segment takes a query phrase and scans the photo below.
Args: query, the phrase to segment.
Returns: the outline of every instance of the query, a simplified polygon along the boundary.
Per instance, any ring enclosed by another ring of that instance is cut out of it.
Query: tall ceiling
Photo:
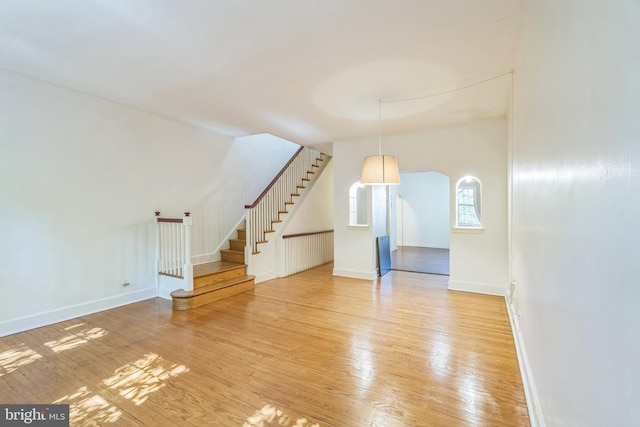
[[[54,0],[0,0],[0,68],[190,123],[234,137],[267,132],[307,146],[378,133],[378,113],[383,133],[405,131],[505,115],[507,101],[511,68],[520,25],[521,0]]]

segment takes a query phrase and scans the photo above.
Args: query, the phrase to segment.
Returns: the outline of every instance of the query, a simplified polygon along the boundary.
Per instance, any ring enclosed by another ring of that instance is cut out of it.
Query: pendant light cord
[[[379,98],[378,103],[378,107],[379,112],[378,116],[379,144],[379,155],[382,155],[381,145],[381,101]]]

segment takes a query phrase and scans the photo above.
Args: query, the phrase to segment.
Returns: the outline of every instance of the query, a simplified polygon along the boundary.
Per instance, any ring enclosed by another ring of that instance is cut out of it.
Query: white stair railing
[[[157,273],[179,278],[183,279],[184,283],[184,290],[189,291],[193,291],[193,265],[191,261],[190,237],[190,233],[192,221],[189,212],[185,212],[184,218],[160,218],[160,212],[156,211],[156,249]]]
[[[268,233],[274,232],[273,225],[281,221],[281,215],[288,212],[287,206],[293,204],[293,197],[299,195],[311,180],[313,176],[320,168],[319,162],[324,161],[326,156],[322,153],[306,147],[301,147],[253,204],[244,206],[247,211],[246,218],[246,226],[248,255],[260,253],[257,246],[261,243],[266,243]]]
[[[284,266],[283,276],[287,276],[330,262],[334,261],[334,235],[333,230],[327,230],[323,231],[286,235],[282,236],[284,244],[284,254],[283,256]]]

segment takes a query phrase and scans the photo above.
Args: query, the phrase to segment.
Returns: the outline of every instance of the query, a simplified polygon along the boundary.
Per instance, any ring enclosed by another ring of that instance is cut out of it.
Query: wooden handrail
[[[300,233],[287,235],[283,235],[282,238],[284,239],[298,237],[314,235],[328,233],[334,232],[333,228],[332,230],[328,230],[313,232]]]
[[[157,218],[157,222],[162,223],[182,223],[184,219],[180,218]]]
[[[253,204],[249,205],[245,205],[245,209],[251,209],[255,208],[262,199],[285,171],[298,155],[304,148],[304,146],[300,146],[300,147],[287,163],[270,183],[265,189],[258,197]]]
[[[183,222],[183,218],[161,218],[159,217],[160,213],[159,211],[155,211],[155,214],[157,222],[162,223],[181,223]],[[189,217],[190,216],[190,212],[185,212],[185,217]]]
[[[181,218],[160,218],[160,211],[156,211],[156,221],[159,222],[183,222],[183,219]],[[186,212],[185,211],[184,216],[187,216],[191,215],[191,212]]]

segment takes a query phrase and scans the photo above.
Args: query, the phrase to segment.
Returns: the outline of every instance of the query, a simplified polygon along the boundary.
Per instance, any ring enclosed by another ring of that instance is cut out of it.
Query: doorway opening
[[[449,275],[450,223],[450,181],[448,176],[432,171],[401,172],[401,184],[393,187],[390,197],[390,227],[391,269],[399,270],[442,275]]]

